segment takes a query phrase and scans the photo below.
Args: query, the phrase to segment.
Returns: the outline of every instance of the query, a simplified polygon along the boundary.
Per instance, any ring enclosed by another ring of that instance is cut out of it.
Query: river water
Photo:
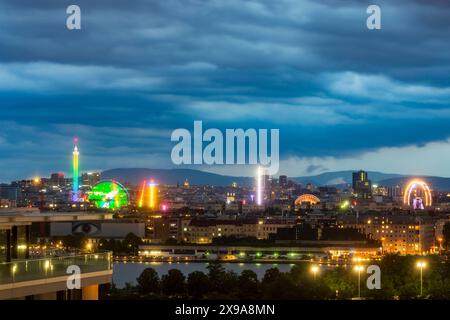
[[[204,262],[175,262],[171,263],[167,262],[141,262],[143,263],[130,262],[126,263],[122,262],[115,262],[113,266],[113,283],[119,288],[123,288],[127,282],[136,286],[136,280],[145,268],[150,267],[156,270],[160,277],[171,269],[178,269],[187,276],[190,273],[196,271],[201,271],[207,273],[207,269],[208,263]],[[225,269],[233,271],[239,274],[244,270],[252,270],[258,275],[258,279],[262,279],[267,269],[276,267],[282,272],[288,272],[295,264],[274,264],[252,263],[222,263]]]

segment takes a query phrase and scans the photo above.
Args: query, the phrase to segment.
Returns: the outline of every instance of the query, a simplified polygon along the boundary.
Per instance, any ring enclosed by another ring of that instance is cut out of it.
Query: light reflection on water
[[[118,288],[123,288],[127,282],[135,286],[136,280],[145,268],[151,267],[157,271],[160,277],[171,269],[178,269],[183,272],[186,276],[190,273],[196,271],[201,271],[207,273],[207,267],[208,263],[204,262],[151,262],[131,263],[115,262],[113,266],[113,281]],[[254,271],[258,275],[258,279],[262,279],[266,270],[277,267],[282,272],[288,272],[295,264],[272,264],[250,263],[222,263],[225,269],[233,271],[239,274],[246,269]]]

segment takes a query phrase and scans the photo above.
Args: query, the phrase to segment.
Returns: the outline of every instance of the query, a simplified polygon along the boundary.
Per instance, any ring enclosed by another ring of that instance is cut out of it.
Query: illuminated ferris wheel
[[[425,181],[417,179],[413,179],[415,180],[410,181],[406,187],[404,191],[403,201],[405,205],[410,207],[416,209],[422,210],[432,205],[432,196],[430,187],[426,183]]]
[[[115,181],[110,180],[97,183],[88,194],[88,201],[95,203],[97,208],[106,209],[119,209],[123,207],[128,205],[129,201],[129,197],[127,189],[121,184]]]

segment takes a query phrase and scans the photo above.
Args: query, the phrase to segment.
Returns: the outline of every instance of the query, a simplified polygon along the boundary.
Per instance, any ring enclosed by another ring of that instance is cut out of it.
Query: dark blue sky
[[[302,1],[298,0],[228,0],[76,1],[82,11],[82,31],[68,31],[65,26],[66,7],[74,1],[17,1],[0,1],[0,181],[70,170],[70,156],[73,136],[79,136],[83,171],[125,167],[170,167],[171,131],[179,127],[192,128],[193,120],[202,120],[205,127],[230,128],[280,128],[281,172],[291,175],[317,174],[324,171],[361,168],[389,172],[450,176],[450,130],[448,125],[450,118],[450,6],[448,1],[376,1],[382,8],[382,31],[369,31],[366,27],[366,2],[357,0]],[[231,174],[252,174],[247,168],[214,167],[202,169]]]

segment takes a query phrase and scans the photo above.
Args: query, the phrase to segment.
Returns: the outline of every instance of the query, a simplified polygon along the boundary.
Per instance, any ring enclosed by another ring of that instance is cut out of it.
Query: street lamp
[[[358,272],[358,297],[361,298],[361,272],[364,271],[364,267],[361,265],[356,265],[354,268],[355,271]]]
[[[423,269],[426,268],[427,265],[425,261],[418,261],[416,265],[420,270],[420,296],[424,295],[423,294]]]
[[[311,272],[312,272],[314,277],[314,281],[316,280],[316,276],[319,271],[319,266],[315,265],[311,267]]]

